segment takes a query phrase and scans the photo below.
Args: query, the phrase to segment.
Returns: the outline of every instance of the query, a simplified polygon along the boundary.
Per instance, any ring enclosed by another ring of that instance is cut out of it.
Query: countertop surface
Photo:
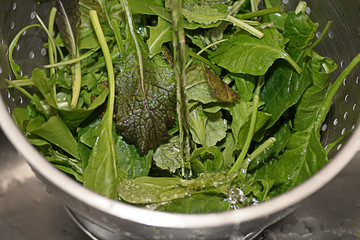
[[[48,193],[44,186],[34,175],[22,156],[17,153],[0,130],[0,240],[87,240],[91,239],[71,220],[63,206],[52,194]],[[357,154],[351,163],[332,181],[318,192],[309,198],[293,213],[264,231],[255,240],[298,240],[302,239],[315,240],[353,240],[360,239],[360,154]]]

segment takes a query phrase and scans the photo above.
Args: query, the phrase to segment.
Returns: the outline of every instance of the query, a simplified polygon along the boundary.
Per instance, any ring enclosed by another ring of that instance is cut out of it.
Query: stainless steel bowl
[[[8,52],[9,44],[18,31],[28,24],[36,22],[34,11],[43,14],[44,20],[49,10],[49,5],[43,4],[39,6],[33,0],[0,0],[0,125],[9,139],[20,153],[25,157],[35,173],[43,182],[49,190],[63,202],[68,212],[84,231],[94,239],[221,239],[225,238],[236,239],[250,239],[256,236],[258,232],[287,215],[297,207],[303,200],[326,184],[346,166],[360,147],[360,128],[357,127],[359,122],[360,99],[357,95],[360,91],[360,71],[357,67],[344,82],[334,99],[328,118],[322,127],[322,142],[325,146],[349,130],[353,129],[335,149],[330,155],[331,161],[321,170],[308,180],[294,189],[264,203],[234,211],[204,214],[183,214],[152,211],[124,204],[104,197],[82,186],[52,166],[26,139],[19,130],[12,119],[10,114],[15,107],[26,107],[27,101],[19,92],[7,89],[3,79],[13,79],[8,62]],[[360,2],[356,0],[314,0],[308,2],[307,13],[323,27],[328,20],[333,20],[333,25],[327,37],[317,49],[320,54],[333,58],[340,67],[334,77],[343,69],[360,50]],[[23,74],[31,74],[31,69],[42,65],[46,59],[46,50],[42,45],[46,38],[39,29],[29,29],[21,39],[15,50],[14,57],[22,68]],[[298,1],[283,0],[284,5],[290,9],[294,9]]]

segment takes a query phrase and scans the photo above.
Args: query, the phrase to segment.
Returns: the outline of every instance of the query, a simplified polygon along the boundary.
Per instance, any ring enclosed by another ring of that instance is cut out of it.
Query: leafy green
[[[313,48],[320,43],[330,25],[326,25],[324,32],[316,41],[315,36],[318,27],[305,12],[306,3],[301,0],[296,10],[285,13],[277,0],[250,1],[214,0],[82,0],[76,1],[60,0],[50,12],[48,28],[38,16],[39,23],[27,26],[16,35],[9,48],[9,62],[17,79],[6,82],[9,88],[14,88],[30,99],[27,109],[14,109],[13,119],[27,138],[49,162],[87,187],[109,198],[157,210],[187,213],[204,213],[236,209],[265,201],[297,186],[321,169],[328,161],[328,151],[342,140],[343,136],[328,144],[329,148],[325,151],[321,143],[320,129],[330,108],[333,97],[345,78],[360,60],[360,54],[344,69],[335,81],[331,83],[332,75],[337,67],[334,61],[315,52]],[[31,76],[20,76],[20,66],[14,62],[13,53],[20,35],[31,27],[42,27],[48,34],[49,64],[43,69],[34,69]],[[56,32],[55,42],[50,32]],[[27,89],[32,84],[36,90]]]
[[[165,62],[161,56],[157,55],[150,59],[148,57],[148,52],[143,48],[141,49],[143,58],[143,70],[139,67],[136,50],[130,45],[123,56],[115,66],[116,82],[116,120],[117,128],[121,131],[125,141],[136,145],[141,153],[146,153],[151,149],[155,149],[163,138],[167,136],[167,128],[171,126],[175,123],[176,104],[175,83],[172,70],[167,62]],[[144,75],[142,80],[141,71]]]
[[[227,69],[233,73],[241,73],[259,76],[260,75],[264,75],[276,59],[285,59],[294,67],[296,71],[301,72],[298,65],[292,59],[284,49],[286,41],[282,37],[280,33],[275,29],[268,28],[263,30],[264,37],[260,39],[247,34],[240,34],[233,36],[227,41],[220,44],[218,50],[209,53],[210,59],[219,65]]]

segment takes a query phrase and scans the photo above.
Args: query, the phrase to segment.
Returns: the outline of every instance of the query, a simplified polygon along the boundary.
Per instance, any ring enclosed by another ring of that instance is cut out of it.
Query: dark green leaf
[[[282,155],[273,173],[273,176],[275,180],[275,184],[279,186],[277,189],[278,194],[293,188],[306,180],[321,169],[328,161],[325,151],[319,140],[319,135],[314,127],[304,131],[295,133],[291,138],[288,143],[285,151]]]
[[[301,13],[297,15],[293,14],[288,16],[285,24],[284,37],[286,36],[289,40],[289,44],[287,50],[289,54],[300,66],[303,71],[300,75],[293,71],[291,67],[282,63],[279,63],[270,74],[269,78],[266,82],[260,96],[265,103],[263,110],[264,111],[273,115],[272,120],[268,127],[272,126],[287,109],[297,103],[304,91],[311,82],[311,79],[305,77],[306,73],[304,71],[308,71],[306,61],[307,63],[307,57],[306,55],[310,53],[312,40],[317,29],[317,25],[313,24],[305,14]]]
[[[163,138],[168,136],[167,128],[172,126],[175,122],[176,108],[176,86],[173,75],[173,72],[170,66],[159,54],[150,59],[148,57],[148,53],[143,47],[141,50],[143,58],[143,69],[140,68],[138,56],[134,48],[128,46],[127,51],[115,66],[116,82],[116,124],[118,128],[122,133],[124,140],[137,146],[140,153],[145,153],[151,149],[155,149]],[[141,78],[141,71],[144,75],[144,79]]]
[[[69,129],[66,125],[61,119],[60,117],[56,116],[51,116],[48,121],[44,123],[40,121],[36,118],[32,119],[29,123],[27,129],[30,133],[35,134],[43,138],[62,149],[73,156],[74,158],[78,159],[80,158],[79,153],[77,147],[77,143]]]
[[[294,122],[294,128],[299,131],[307,129],[313,120],[316,115],[316,112],[319,108],[323,101],[325,94],[329,87],[331,79],[332,73],[336,70],[337,66],[331,59],[318,56],[316,56],[309,62],[309,71],[305,71],[305,78],[313,80],[309,86],[305,91],[299,102],[295,115]]]
[[[123,141],[121,136],[117,136],[115,142],[115,148],[117,159],[117,167],[124,169],[127,173],[128,178],[134,178],[142,176],[148,176],[151,165],[153,155],[152,151],[143,156],[139,155],[138,151],[134,145],[129,145],[124,141]]]
[[[117,192],[116,188],[118,179],[117,178],[116,154],[113,140],[112,131],[112,126],[108,124],[108,111],[104,117],[100,124],[95,127],[95,131],[97,132],[97,138],[93,147],[90,155],[88,160],[88,164],[84,171],[84,186],[90,188],[96,192],[108,197],[115,199],[117,198]]]

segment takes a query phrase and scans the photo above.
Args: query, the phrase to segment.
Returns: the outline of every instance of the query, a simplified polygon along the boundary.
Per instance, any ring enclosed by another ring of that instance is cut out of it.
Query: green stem
[[[185,70],[186,59],[185,38],[184,31],[182,23],[182,0],[171,0],[172,15],[173,35],[174,59],[174,69],[175,77],[177,84],[177,110],[179,127],[180,141],[180,151],[182,162],[182,175],[185,176],[185,162],[190,162],[190,143],[189,120],[189,115],[188,102],[186,92],[186,68]]]
[[[276,7],[260,10],[255,12],[251,12],[242,14],[237,14],[236,17],[237,18],[242,20],[247,19],[256,18],[254,17],[259,17],[271,14],[283,12],[284,11],[284,7],[282,6],[278,6],[280,7]]]
[[[322,105],[318,112],[318,116],[316,120],[315,127],[315,129],[320,129],[321,125],[325,120],[327,114],[331,106],[331,102],[339,88],[342,84],[344,80],[350,73],[360,62],[360,54],[358,54],[350,63],[341,73],[330,88],[325,97]]]
[[[6,82],[9,86],[10,87],[14,88],[21,92],[22,93],[31,100],[33,100],[33,96],[23,88],[21,86],[23,85],[17,84],[13,81],[8,81],[10,80],[5,79]]]
[[[77,107],[78,101],[80,95],[82,78],[81,71],[81,62],[79,61],[73,64],[73,82],[72,93],[71,108],[74,109]],[[76,58],[80,56],[79,51],[77,48],[76,57]]]
[[[262,32],[248,24],[241,20],[234,17],[230,15],[227,15],[225,19],[226,20],[232,23],[237,26],[253,35],[258,38],[261,38],[265,35]]]
[[[111,24],[113,29],[117,44],[119,52],[122,53],[126,52],[125,51],[125,49],[122,36],[119,29],[120,29],[119,26],[118,21],[116,19],[112,19],[114,20],[111,20]]]
[[[101,48],[103,53],[107,70],[108,75],[109,95],[107,107],[107,112],[109,112],[107,121],[110,126],[112,126],[112,118],[114,110],[115,96],[115,77],[114,73],[113,64],[109,48],[108,46],[103,32],[98,18],[97,13],[95,10],[90,10],[90,14],[91,20]]]
[[[53,45],[50,37],[48,37],[48,46],[49,64],[51,65],[57,62],[56,55],[54,52],[54,47]],[[49,33],[52,34],[54,30],[54,25],[57,9],[53,7],[50,13],[48,28]],[[55,70],[56,69],[52,68],[50,70],[50,76],[53,75],[55,75]]]
[[[332,23],[331,21],[328,21],[326,25],[318,39],[312,44],[312,48],[315,48],[324,38],[327,34],[329,30]]]
[[[242,165],[250,146],[255,130],[256,121],[257,117],[257,113],[259,105],[259,97],[261,88],[263,84],[264,78],[264,76],[260,76],[259,81],[255,90],[253,98],[253,104],[250,122],[250,126],[249,129],[248,134],[243,147],[240,153],[240,154],[232,167],[227,174],[232,175],[237,175],[237,174],[240,170]]]
[[[12,80],[11,83],[13,83],[9,86],[9,88],[14,86],[12,85],[20,86],[18,87],[30,86],[34,85],[34,82],[30,79],[22,79],[20,80]]]
[[[56,63],[52,64],[44,65],[44,68],[51,68],[63,66],[73,64],[80,61],[85,59],[89,57],[98,50],[100,49],[100,47],[96,47],[96,48],[90,50],[84,54],[76,58],[71,59],[69,60]]]
[[[195,58],[205,63],[211,67],[215,72],[218,75],[222,74],[221,73],[221,68],[220,68],[207,59],[198,54],[194,53],[190,51],[186,51],[186,53],[194,58]],[[187,69],[187,66],[186,67]]]
[[[19,39],[22,34],[28,29],[34,27],[39,27],[43,29],[44,29],[42,25],[38,24],[33,24],[25,27],[20,31],[17,34],[12,41],[9,46],[9,60],[11,69],[16,79],[24,79],[25,77],[20,76],[18,72],[17,66],[14,61],[13,56],[13,51],[16,46]]]
[[[93,65],[92,66],[87,68],[87,71],[90,72],[94,72],[101,68],[105,66],[105,62],[103,61],[99,61]],[[112,61],[112,62],[116,62],[119,58],[120,54],[120,52],[115,52],[111,55]]]
[[[214,46],[223,42],[228,41],[228,39],[223,39],[218,41],[217,41],[209,45],[202,49],[198,52],[197,51],[196,55],[199,55],[208,49]],[[186,66],[185,68],[187,69],[191,64],[195,57],[193,56],[189,61]],[[190,56],[192,53],[192,51],[190,55],[188,50],[187,52]],[[220,67],[219,69],[221,70]],[[213,70],[215,70],[214,68]]]

